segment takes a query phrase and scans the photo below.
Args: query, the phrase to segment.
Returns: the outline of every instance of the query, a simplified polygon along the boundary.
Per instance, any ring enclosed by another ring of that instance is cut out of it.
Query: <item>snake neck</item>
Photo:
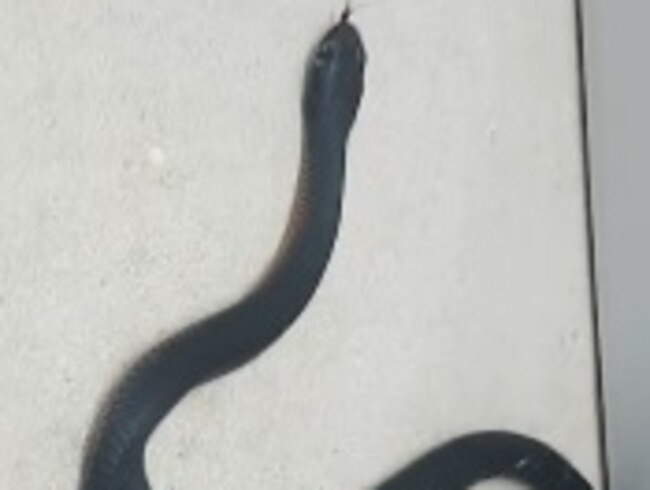
[[[249,308],[251,302],[264,311],[266,318],[280,316],[285,323],[290,323],[302,311],[313,295],[320,282],[331,255],[338,232],[341,213],[341,206],[344,181],[344,163],[345,157],[343,147],[333,148],[329,145],[319,145],[316,140],[304,145],[302,162],[290,215],[289,220],[279,247],[270,266],[256,287],[243,300]]]

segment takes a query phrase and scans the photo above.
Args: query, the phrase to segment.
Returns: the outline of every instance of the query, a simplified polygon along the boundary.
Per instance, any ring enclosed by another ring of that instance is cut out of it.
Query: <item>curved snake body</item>
[[[96,424],[86,452],[81,481],[81,490],[149,490],[144,463],[144,452],[148,438],[168,412],[191,390],[202,383],[241,367],[263,351],[282,335],[307,305],[319,283],[328,262],[335,240],[340,220],[347,140],[362,96],[366,55],[360,35],[349,21],[347,9],[338,23],[327,32],[310,57],[307,66],[302,104],[303,136],[302,162],[292,214],[280,248],[268,272],[248,294],[227,309],[188,327],[143,355],[116,386]],[[586,490],[591,487],[559,454],[538,441],[505,432],[492,432],[465,436],[435,449],[378,487],[385,490],[461,490],[482,479],[503,476],[528,483],[538,490]]]

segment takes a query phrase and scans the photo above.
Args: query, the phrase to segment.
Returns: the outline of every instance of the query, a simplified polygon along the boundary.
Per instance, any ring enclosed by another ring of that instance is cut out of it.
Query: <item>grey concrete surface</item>
[[[169,417],[154,436],[146,459],[155,489],[364,489],[429,447],[471,429],[509,428],[538,437],[557,447],[599,487],[592,323],[590,308],[573,3],[563,0],[416,0],[405,2],[362,2],[355,17],[368,46],[367,94],[350,143],[348,188],[340,240],[325,281],[305,315],[272,350],[236,374],[195,391]],[[299,101],[303,64],[310,47],[343,7],[341,1],[71,0],[1,0],[0,5],[0,389],[0,488],[30,490],[74,488],[84,439],[104,393],[135,354],[191,320],[220,308],[248,288],[269,260],[285,222],[299,158]]]

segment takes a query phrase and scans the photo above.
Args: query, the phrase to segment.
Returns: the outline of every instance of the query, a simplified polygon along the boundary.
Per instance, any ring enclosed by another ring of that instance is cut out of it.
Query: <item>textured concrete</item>
[[[471,429],[508,428],[541,437],[565,453],[594,482],[598,477],[592,322],[590,318],[572,2],[527,0],[399,1],[367,0],[354,15],[369,49],[366,97],[351,140],[344,224],[330,270],[311,307],[283,340],[260,359],[234,375],[196,391],[173,412],[152,439],[147,465],[156,489],[364,489],[432,445]],[[286,219],[299,158],[299,97],[303,64],[309,48],[342,8],[340,1],[70,0],[5,0],[0,3],[0,389],[0,487],[30,490],[74,488],[84,437],[105,391],[134,355],[191,320],[221,307],[247,289],[269,260]]]

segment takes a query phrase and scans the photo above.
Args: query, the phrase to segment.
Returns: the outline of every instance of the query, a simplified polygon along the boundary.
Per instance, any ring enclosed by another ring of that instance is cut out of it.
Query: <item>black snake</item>
[[[362,96],[366,55],[360,34],[349,20],[349,8],[324,36],[310,55],[306,69],[302,103],[303,131],[302,161],[294,204],[287,229],[271,267],[250,292],[231,306],[184,329],[144,354],[117,384],[98,419],[88,443],[81,478],[81,490],[149,490],[144,464],[144,451],[148,438],[168,412],[191,390],[200,384],[231,372],[253,359],[280,337],[305,308],[318,285],[331,255],[340,221],[345,169],[346,145]],[[592,487],[562,456],[541,442],[504,430],[466,435],[439,446],[377,487],[383,490],[460,490],[486,479],[500,477],[528,484],[537,490],[588,490]]]

